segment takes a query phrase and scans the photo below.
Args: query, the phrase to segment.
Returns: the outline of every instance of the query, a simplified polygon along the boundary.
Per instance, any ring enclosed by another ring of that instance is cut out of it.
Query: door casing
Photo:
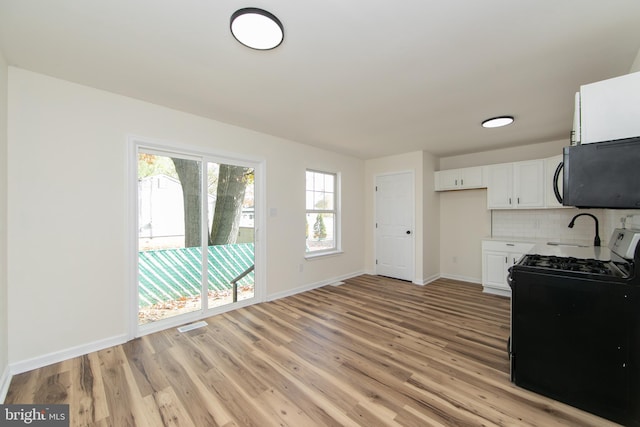
[[[375,175],[375,212],[374,231],[375,253],[375,266],[376,274],[411,281],[415,280],[415,184],[413,171],[403,171]],[[388,216],[392,217],[389,224]]]
[[[266,186],[266,163],[264,159],[213,151],[178,143],[169,143],[138,136],[128,136],[127,141],[127,170],[128,174],[127,185],[127,246],[124,252],[126,256],[126,280],[129,284],[125,298],[128,338],[132,339],[144,335],[188,323],[234,309],[265,301],[266,297],[266,226],[265,216],[266,206],[264,197]],[[255,272],[254,297],[234,304],[218,307],[204,311],[200,310],[161,321],[156,325],[146,325],[141,329],[138,324],[138,268],[137,264],[138,240],[138,221],[137,166],[137,154],[140,149],[147,149],[168,154],[177,153],[199,157],[204,161],[242,165],[254,168],[255,177],[254,196],[254,226],[255,230],[254,253]]]

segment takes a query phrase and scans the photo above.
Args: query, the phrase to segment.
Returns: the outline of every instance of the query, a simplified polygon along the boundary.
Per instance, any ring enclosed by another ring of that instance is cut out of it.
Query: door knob
[[[406,232],[407,235],[410,235],[411,233],[410,229],[409,231],[408,229]]]

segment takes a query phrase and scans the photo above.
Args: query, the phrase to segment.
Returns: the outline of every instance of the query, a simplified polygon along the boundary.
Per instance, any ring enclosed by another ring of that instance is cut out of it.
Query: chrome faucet
[[[578,217],[583,216],[588,216],[594,219],[595,223],[595,231],[594,246],[600,246],[601,244],[599,234],[599,224],[598,220],[594,215],[587,213],[582,213],[574,216],[568,226],[569,228],[573,228],[575,223],[575,221]]]

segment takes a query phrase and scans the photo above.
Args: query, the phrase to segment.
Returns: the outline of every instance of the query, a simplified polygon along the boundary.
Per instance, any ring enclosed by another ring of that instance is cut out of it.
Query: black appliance
[[[589,259],[531,253],[521,258],[520,262],[510,268],[508,280],[512,290],[511,309],[511,334],[509,348],[511,363],[511,380],[519,386],[628,426],[640,426],[640,278],[636,272],[640,257],[639,232],[618,229],[614,232],[608,249],[594,248],[596,254],[604,252],[611,255]],[[633,252],[632,259],[620,257]]]
[[[636,209],[640,208],[640,137],[565,147],[563,151],[563,161],[557,168],[554,178],[554,192],[559,202],[566,206],[573,206],[583,208],[605,208]],[[563,176],[563,196],[558,192],[558,180],[561,172]]]

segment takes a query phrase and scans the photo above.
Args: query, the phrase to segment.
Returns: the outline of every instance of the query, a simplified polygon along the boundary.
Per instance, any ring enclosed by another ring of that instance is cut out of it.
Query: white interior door
[[[376,274],[406,280],[413,281],[414,277],[414,181],[412,172],[399,173],[376,176]]]

